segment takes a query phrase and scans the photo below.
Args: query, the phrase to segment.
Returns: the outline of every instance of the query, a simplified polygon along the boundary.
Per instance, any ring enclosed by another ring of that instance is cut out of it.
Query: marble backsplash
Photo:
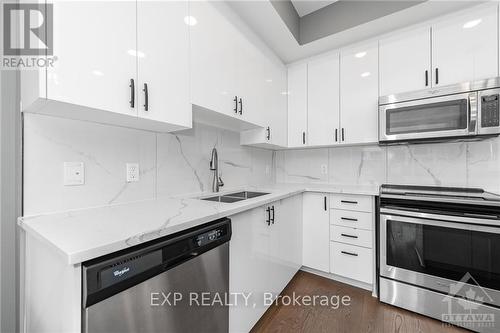
[[[275,153],[276,173],[276,181],[287,183],[326,183],[344,185],[379,185],[384,183],[401,184],[450,186],[465,187],[477,187],[500,194],[500,138],[496,137],[478,141],[423,144],[380,147],[375,145],[371,146],[365,146],[279,151]]]
[[[144,131],[32,114],[25,114],[24,125],[24,215],[28,215],[149,199],[159,196],[164,196],[203,192],[211,189],[212,173],[209,168],[212,147],[216,147],[218,151],[221,175],[226,187],[235,187],[273,182],[273,151],[263,150],[239,146],[239,134],[202,125],[197,125],[191,130],[176,134],[160,134]],[[81,186],[63,186],[63,162],[85,162],[85,184]],[[126,163],[136,163],[140,164],[140,177],[138,182],[126,183]]]

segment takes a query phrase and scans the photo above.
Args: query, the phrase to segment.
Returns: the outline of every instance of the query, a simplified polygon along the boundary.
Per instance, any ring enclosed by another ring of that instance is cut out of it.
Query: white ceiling
[[[431,0],[401,11],[335,34],[331,35],[300,46],[297,41],[269,1],[240,0],[227,2],[230,6],[249,28],[286,64],[316,55],[380,35],[448,13],[477,4],[473,1],[449,1]]]
[[[291,0],[291,1],[299,16],[302,17],[308,14],[327,6],[339,0],[335,0],[325,1],[323,0],[319,1],[313,0]]]

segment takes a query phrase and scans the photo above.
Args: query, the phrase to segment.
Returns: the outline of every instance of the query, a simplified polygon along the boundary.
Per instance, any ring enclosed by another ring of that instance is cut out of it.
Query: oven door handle
[[[390,220],[393,221],[410,223],[423,225],[427,225],[447,228],[451,229],[455,229],[475,231],[491,233],[500,234],[500,227],[493,227],[474,224],[468,224],[462,223],[452,222],[445,220],[435,220],[426,218],[418,217],[411,217],[395,215],[388,214],[382,213],[380,216],[382,222],[385,224]],[[448,219],[453,217],[447,216]],[[427,215],[432,215],[430,214],[424,214]]]

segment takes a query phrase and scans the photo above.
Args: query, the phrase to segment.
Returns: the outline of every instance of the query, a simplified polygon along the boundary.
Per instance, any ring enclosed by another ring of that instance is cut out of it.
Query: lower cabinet
[[[305,193],[303,196],[303,265],[324,272],[330,272],[330,267],[329,250],[330,242],[329,201],[329,194],[319,193]]]
[[[232,221],[232,238],[230,244],[230,272],[229,289],[232,296],[232,305],[229,310],[229,322],[230,332],[248,332],[260,318],[270,305],[269,301],[279,294],[300,268],[302,261],[302,194],[275,202],[230,217]]]

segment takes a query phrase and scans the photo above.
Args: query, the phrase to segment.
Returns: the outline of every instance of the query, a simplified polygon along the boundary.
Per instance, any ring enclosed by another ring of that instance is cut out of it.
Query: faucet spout
[[[215,192],[219,192],[219,188],[224,185],[224,184],[219,174],[218,161],[218,154],[216,149],[215,146],[212,150],[211,157],[210,166],[210,170],[214,172],[213,176],[212,187],[212,191]]]

